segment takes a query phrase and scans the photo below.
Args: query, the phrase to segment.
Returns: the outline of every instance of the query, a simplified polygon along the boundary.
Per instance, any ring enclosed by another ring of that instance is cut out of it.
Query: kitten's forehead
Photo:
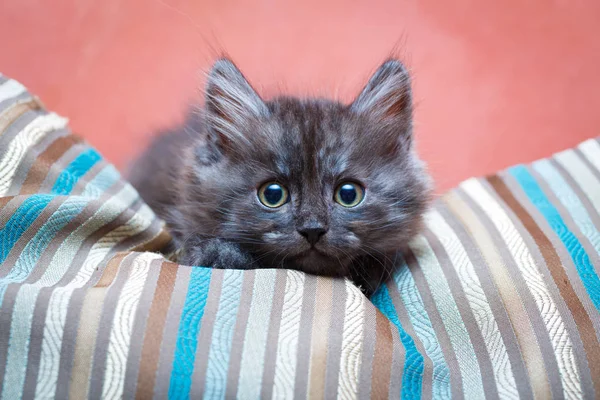
[[[365,169],[371,168],[384,161],[377,154],[380,146],[376,137],[368,138],[372,133],[366,120],[352,111],[349,107],[340,103],[324,100],[301,100],[290,98],[281,98],[268,103],[271,112],[269,150],[276,167],[284,174],[307,179],[328,179],[348,173],[361,172],[366,173]]]
[[[272,127],[275,139],[271,145],[271,150],[278,165],[287,169],[290,174],[306,178],[321,179],[333,174],[338,174],[346,167],[349,154],[348,145],[352,140],[346,129],[352,117],[348,107],[338,103],[321,100],[312,100],[300,101],[296,99],[283,99],[274,100],[270,105],[272,113],[271,117]]]

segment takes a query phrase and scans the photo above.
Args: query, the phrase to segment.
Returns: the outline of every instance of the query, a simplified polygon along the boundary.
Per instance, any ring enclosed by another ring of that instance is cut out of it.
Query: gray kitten
[[[430,193],[429,178],[413,149],[411,88],[407,69],[397,60],[386,61],[371,78],[359,96],[349,105],[327,100],[280,97],[266,102],[258,95],[235,65],[226,58],[215,63],[208,77],[204,110],[192,114],[183,127],[159,137],[133,166],[130,179],[142,197],[159,216],[165,219],[181,251],[179,262],[184,264],[239,269],[283,267],[321,275],[349,277],[369,295],[393,272],[395,255],[419,231]]]

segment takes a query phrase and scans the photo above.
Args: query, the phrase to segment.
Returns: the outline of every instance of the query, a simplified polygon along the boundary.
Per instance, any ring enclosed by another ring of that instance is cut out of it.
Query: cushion
[[[189,398],[401,398],[594,398],[600,396],[600,143],[597,138],[533,164],[516,166],[485,178],[470,179],[437,200],[426,216],[426,228],[405,253],[397,255],[398,272],[368,300],[350,281],[308,275],[293,270],[217,270],[176,265],[159,253],[171,242],[163,224],[141,200],[136,192],[98,152],[69,131],[67,120],[44,109],[43,104],[16,81],[0,76],[0,398]]]

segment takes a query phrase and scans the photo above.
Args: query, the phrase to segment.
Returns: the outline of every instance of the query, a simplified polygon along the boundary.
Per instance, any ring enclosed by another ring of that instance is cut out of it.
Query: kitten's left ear
[[[412,97],[409,73],[404,65],[398,61],[393,59],[387,61],[376,71],[360,94],[351,105],[351,109],[355,112],[368,115],[373,118],[375,122],[382,125],[387,129],[391,129],[399,135],[403,141],[410,141],[412,134]]]

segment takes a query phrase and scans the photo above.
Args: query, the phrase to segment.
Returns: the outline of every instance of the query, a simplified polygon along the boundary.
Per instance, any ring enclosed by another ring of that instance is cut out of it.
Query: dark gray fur
[[[130,179],[145,201],[166,221],[182,251],[179,261],[185,264],[240,269],[278,267],[292,268],[314,274],[349,277],[369,294],[392,274],[394,256],[419,230],[429,197],[429,179],[413,148],[412,129],[412,102],[409,76],[404,66],[396,60],[386,61],[372,77],[356,100],[349,105],[327,100],[281,97],[264,102],[232,62],[223,58],[216,62],[208,77],[205,108],[192,114],[183,127],[159,136],[132,168]],[[291,201],[278,209],[267,209],[257,200],[257,188],[271,179],[288,187]],[[334,191],[341,181],[361,182],[366,192],[364,201],[355,208],[345,208],[334,202]],[[307,227],[317,227],[327,230],[326,234],[312,247],[298,231]]]

